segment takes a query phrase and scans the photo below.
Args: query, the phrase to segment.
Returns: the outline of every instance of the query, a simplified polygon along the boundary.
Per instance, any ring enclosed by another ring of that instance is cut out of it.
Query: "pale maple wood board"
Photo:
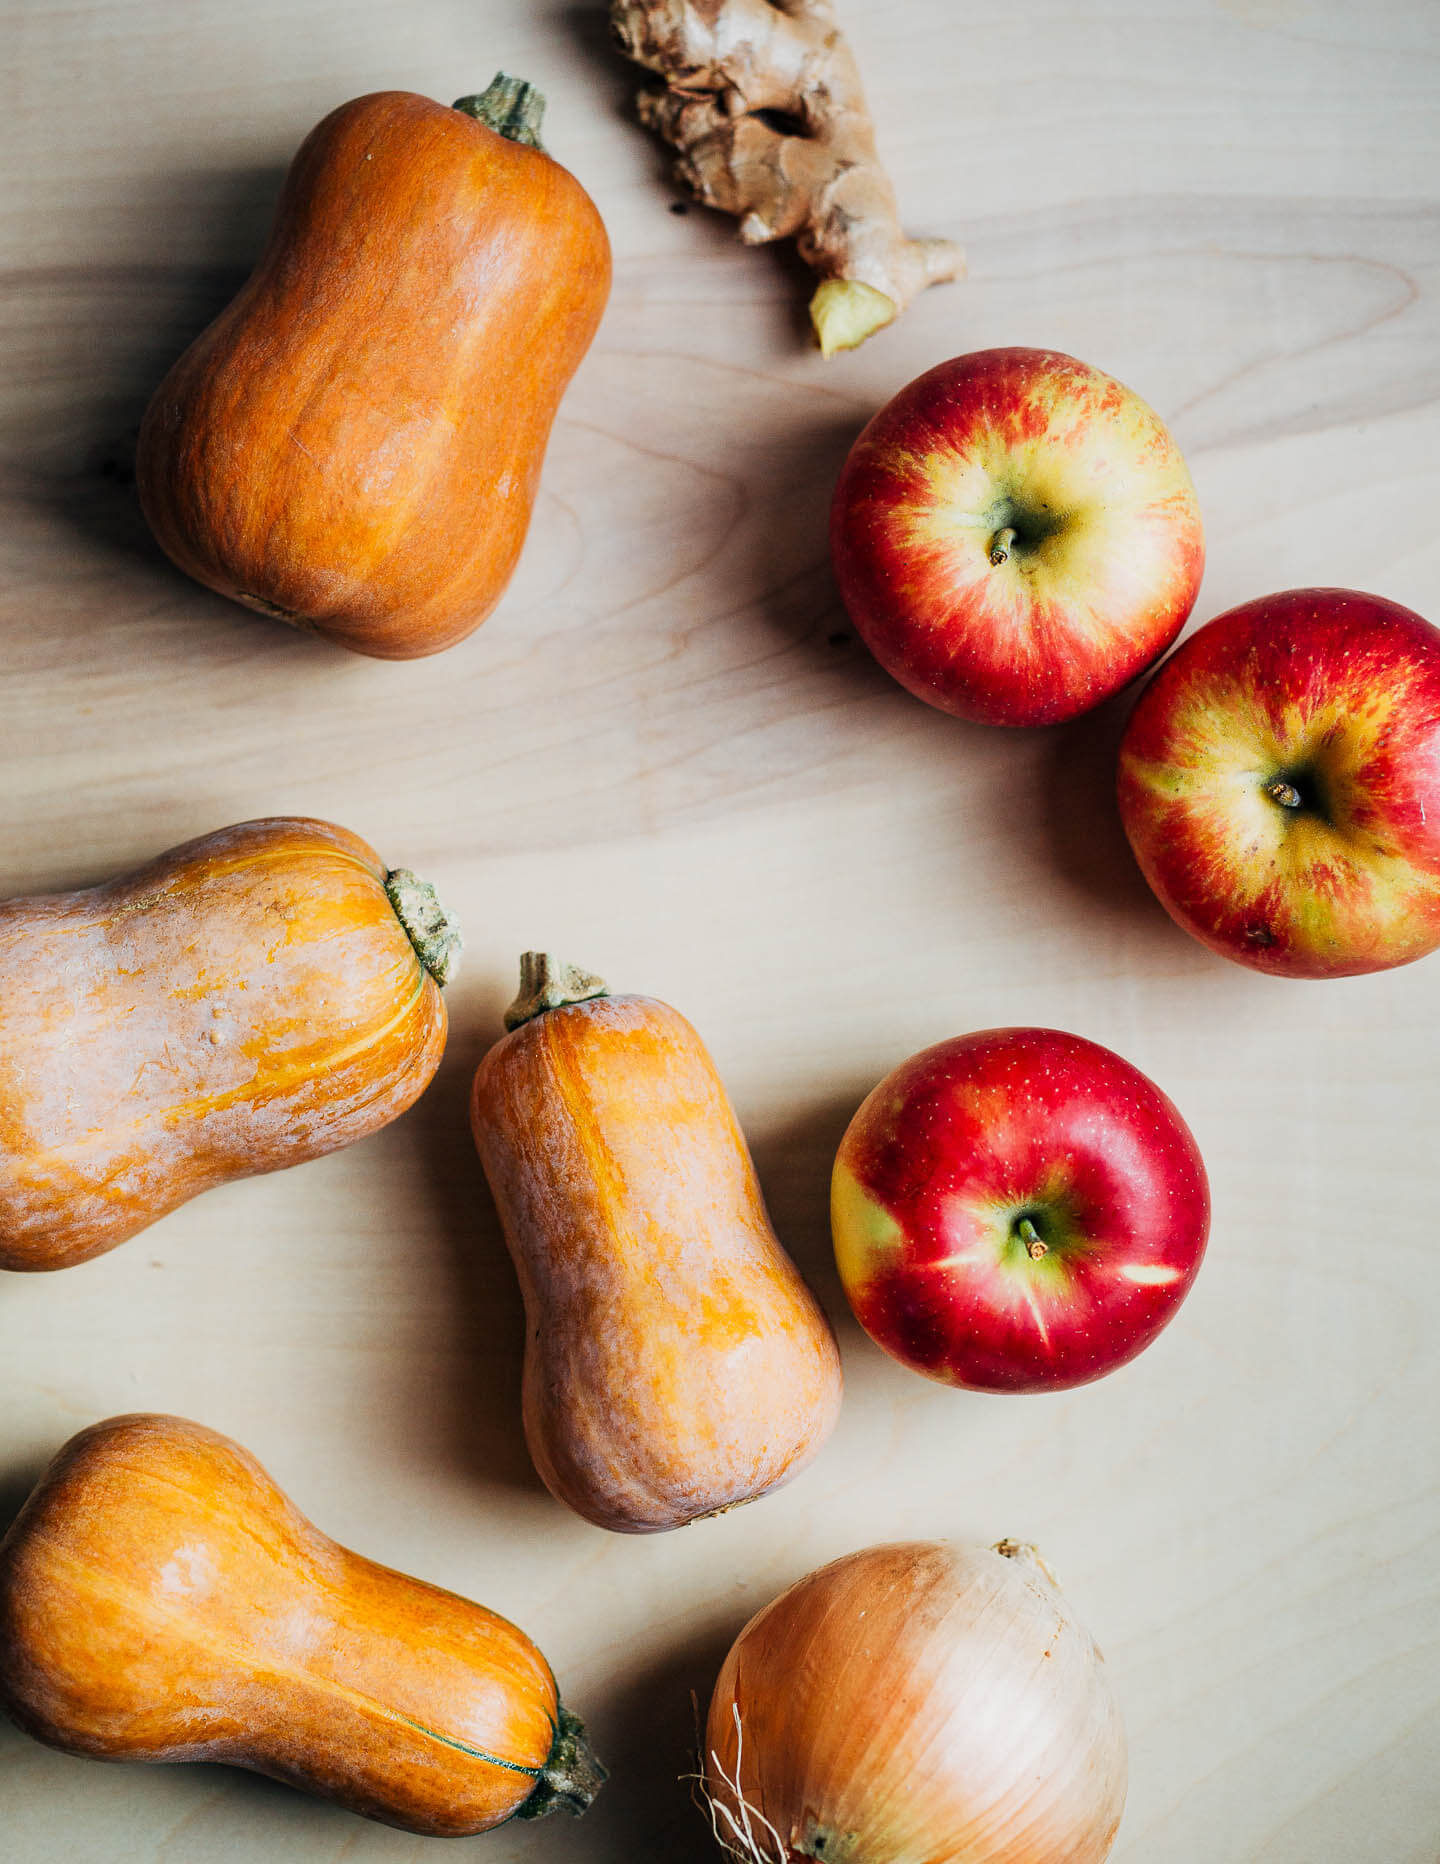
[[[672,216],[663,157],[630,120],[631,74],[607,47],[601,6],[497,0],[8,1],[0,10],[5,190],[0,195],[1,891],[94,881],[221,823],[291,810],[335,818],[435,881],[469,933],[446,1065],[414,1112],[347,1154],[209,1195],[87,1268],[0,1283],[0,1497],[8,1514],[59,1442],[95,1417],[135,1408],[179,1411],[239,1437],[322,1527],[363,1552],[486,1600],[538,1638],[615,1774],[593,1813],[476,1840],[487,1861],[679,1864],[705,1854],[687,1791],[692,1707],[746,1615],[806,1569],[880,1537],[1025,1535],[1041,1543],[1112,1664],[1132,1737],[1132,1793],[1114,1864],[1434,1864],[1440,1857],[1440,1353],[1435,1220],[1440,960],[1356,982],[1289,986],[1214,960],[1170,926],[1129,863],[1108,796],[1122,704],[1051,734],[970,730],[906,698],[855,644],[829,577],[823,526],[834,473],[864,419],[903,382],[943,356],[996,343],[1053,344],[1132,382],[1172,424],[1197,476],[1211,551],[1197,622],[1246,597],[1302,582],[1369,587],[1440,619],[1440,13],[1431,0],[844,1],[908,223],[965,242],[972,271],[857,354],[825,366],[803,343],[803,276],[703,212]],[[470,643],[427,663],[368,664],[229,606],[185,582],[147,540],[126,474],[139,413],[164,366],[237,286],[260,245],[284,165],[312,123],[352,94],[408,86],[449,101],[505,66],[550,94],[549,142],[600,203],[617,252],[613,303],[557,424],[525,560],[502,608]],[[838,1324],[849,1384],[840,1431],[811,1473],[764,1504],[665,1538],[620,1540],[572,1519],[537,1486],[518,1431],[519,1302],[465,1127],[464,1095],[527,945],[544,945],[683,1008],[709,1041],[747,1125],[778,1226]],[[966,1398],[892,1366],[849,1319],[829,1259],[825,1192],[835,1143],[864,1091],[908,1052],[959,1030],[1012,1022],[1060,1024],[1117,1047],[1167,1088],[1192,1123],[1212,1173],[1216,1219],[1208,1266],[1176,1325],[1131,1368],[1087,1390],[1040,1400]],[[0,1725],[0,1849],[9,1864],[362,1864],[439,1852],[233,1770],[106,1767],[56,1756]]]

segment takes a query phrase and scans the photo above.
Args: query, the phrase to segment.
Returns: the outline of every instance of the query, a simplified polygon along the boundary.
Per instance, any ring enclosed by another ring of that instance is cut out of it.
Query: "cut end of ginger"
[[[895,320],[899,308],[889,296],[858,280],[833,278],[823,281],[810,299],[810,317],[822,355],[827,359],[839,352],[856,348],[870,336]]]

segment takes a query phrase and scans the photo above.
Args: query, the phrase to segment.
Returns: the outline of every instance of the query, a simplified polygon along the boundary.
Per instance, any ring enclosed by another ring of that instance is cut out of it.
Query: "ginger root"
[[[793,236],[802,257],[823,279],[810,302],[811,318],[823,355],[854,347],[892,320],[928,285],[957,277],[964,268],[960,248],[948,240],[908,238],[900,226],[895,192],[880,162],[855,60],[836,22],[830,0],[611,0],[612,35],[629,58],[665,78],[665,88],[643,90],[638,99],[640,119],[679,151],[675,175],[702,203],[740,217],[739,236],[750,245]]]

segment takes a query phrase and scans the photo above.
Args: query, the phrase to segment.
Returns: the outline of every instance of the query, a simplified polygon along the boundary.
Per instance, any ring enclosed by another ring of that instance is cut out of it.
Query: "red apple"
[[[1145,690],[1128,725],[1120,750],[1118,796],[1126,832],[1147,880],[1173,919],[1213,951],[1261,970],[1292,977],[1334,977],[1374,971],[1414,960],[1440,946],[1440,631],[1412,612],[1382,598],[1336,589],[1306,589],[1260,598],[1217,617],[1187,640]]]
[[[853,1311],[873,1340],[905,1365],[949,1385],[992,1391],[1054,1390],[1087,1383],[1133,1358],[1165,1326],[1188,1291],[1203,1255],[1209,1224],[1209,1187],[1195,1140],[1172,1103],[1146,1076],[1110,1050],[1072,1034],[1037,1027],[984,1031],[940,1043],[909,1059],[876,1087],[856,1113],[841,1143],[832,1180],[832,1226],[838,1267]]]
[[[1141,398],[1102,372],[1057,352],[1006,347],[943,362],[908,385],[864,428],[842,471],[832,507],[831,547],[840,592],[857,629],[879,662],[908,690],[943,711],[984,723],[1022,726],[1058,722],[1088,710],[1129,682],[1172,643],[1193,606],[1204,566],[1203,534],[1196,496],[1185,462],[1160,419]]]

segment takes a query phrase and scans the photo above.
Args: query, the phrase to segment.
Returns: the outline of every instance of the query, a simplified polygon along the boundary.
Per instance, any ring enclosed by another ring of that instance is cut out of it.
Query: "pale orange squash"
[[[200,1191],[229,1180],[290,1165],[346,1145],[399,1116],[429,1084],[443,1052],[447,1020],[440,989],[459,944],[430,890],[404,869],[391,873],[367,844],[344,829],[302,818],[272,818],[227,828],[175,848],[135,874],[83,891],[0,902],[0,1269],[41,1270],[65,1267],[105,1252]]]
[[[524,1426],[535,1465],[551,1492],[593,1523],[627,1533],[668,1529],[758,1497],[794,1476],[816,1454],[835,1423],[841,1394],[841,1366],[830,1325],[772,1229],[745,1141],[718,1073],[695,1031],[678,1012],[653,998],[606,995],[600,981],[527,953],[520,999],[506,1018],[510,1031],[480,1062],[472,1095],[472,1129],[523,1290],[527,1322],[523,1388]]]

